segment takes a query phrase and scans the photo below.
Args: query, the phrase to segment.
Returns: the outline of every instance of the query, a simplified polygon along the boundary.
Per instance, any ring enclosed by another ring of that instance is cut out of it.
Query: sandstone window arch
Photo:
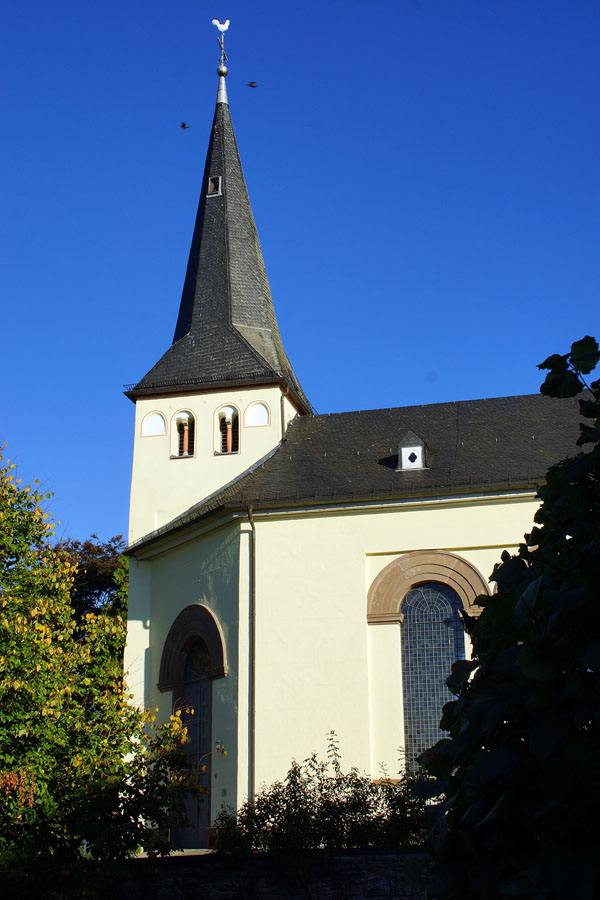
[[[463,609],[471,615],[478,616],[481,609],[474,604],[478,595],[490,593],[487,582],[475,566],[456,554],[438,550],[423,550],[410,552],[397,557],[382,570],[372,583],[367,595],[367,620],[369,624],[384,624],[390,622],[402,622],[401,605],[404,598],[412,588],[427,582],[436,582],[447,585],[455,591],[460,599]]]
[[[200,639],[205,643],[209,656],[209,664],[206,669],[206,676],[211,679],[224,676],[227,672],[226,649],[222,631],[217,619],[207,607],[201,604],[192,604],[184,609],[175,619],[168,633],[162,652],[158,688],[162,691],[178,689],[185,679],[185,669],[190,649]]]

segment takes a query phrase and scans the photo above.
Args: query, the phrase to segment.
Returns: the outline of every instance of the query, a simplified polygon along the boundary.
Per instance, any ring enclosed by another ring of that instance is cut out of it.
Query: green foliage
[[[98,662],[105,670],[107,687],[122,675],[126,634],[126,630],[123,626],[127,618],[129,559],[124,554],[126,545],[122,535],[113,536],[108,542],[101,542],[96,534],[92,534],[88,539],[82,542],[72,538],[64,539],[57,543],[53,549],[71,566],[70,602],[76,625],[75,636],[77,640],[92,642],[93,646],[92,652],[97,654]],[[94,632],[88,628],[88,621],[94,621],[96,616],[105,617],[105,639],[99,644],[95,644]]]
[[[414,789],[418,779],[409,775],[395,782],[385,778],[375,782],[354,768],[347,773],[342,772],[336,736],[330,733],[328,760],[319,760],[314,752],[301,766],[294,760],[284,780],[275,783],[259,792],[252,801],[246,801],[237,814],[229,809],[222,809],[216,820],[216,849],[225,853],[245,853],[255,850],[286,854],[322,848],[343,848],[373,846],[388,847],[422,843],[426,833],[424,814],[425,804]]]
[[[117,535],[104,542],[100,540],[96,534],[93,534],[83,542],[72,538],[65,539],[56,544],[55,549],[60,552],[76,567],[70,592],[73,611],[78,622],[83,622],[87,613],[104,613],[110,615],[126,615],[127,592],[125,583],[125,607],[122,602],[123,592],[119,589],[122,582],[122,577],[117,583],[116,576],[123,565],[127,566],[127,558],[123,556],[126,544],[122,535]]]
[[[125,625],[121,615],[87,612],[80,627],[74,619],[69,601],[76,566],[50,543],[53,526],[43,504],[49,498],[16,479],[14,463],[3,464],[0,453],[0,868],[29,865],[38,858],[67,859],[77,857],[83,841],[92,855],[104,859],[123,857],[143,845],[155,853],[168,850],[166,834],[172,815],[183,809],[183,796],[189,785],[176,774],[186,761],[184,746],[187,738],[180,716],[173,716],[167,725],[154,730],[152,713],[137,711],[125,691],[118,655],[124,641]],[[120,584],[115,595],[121,602],[126,573],[119,567]]]
[[[539,368],[550,369],[541,392],[562,398],[584,392],[579,400],[581,412],[593,424],[582,424],[579,444],[593,446],[551,468],[538,494],[542,502],[533,529],[514,557],[505,552],[493,575],[499,589],[494,596],[478,598],[484,610],[476,623],[468,622],[473,648],[473,660],[456,664],[448,683],[458,698],[444,707],[441,726],[451,734],[422,756],[420,761],[435,778],[432,789],[445,795],[432,836],[435,848],[432,894],[439,900],[498,900],[509,897],[548,900],[569,897],[587,900],[600,896],[600,864],[596,836],[600,784],[600,379],[586,385],[584,378],[599,362],[598,343],[588,336],[572,345],[570,354],[550,356]]]

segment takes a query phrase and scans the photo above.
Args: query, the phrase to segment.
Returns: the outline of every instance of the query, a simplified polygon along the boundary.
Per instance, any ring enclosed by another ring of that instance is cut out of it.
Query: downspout
[[[251,565],[251,599],[250,622],[250,746],[250,774],[249,797],[253,800],[255,793],[255,703],[256,695],[255,686],[256,652],[255,628],[256,622],[256,532],[252,505],[247,506],[247,512],[252,534]]]
[[[280,403],[281,425],[281,436],[282,442],[285,438],[286,433],[285,422],[285,415],[284,400],[289,392],[289,388],[286,387],[285,391],[281,387]]]

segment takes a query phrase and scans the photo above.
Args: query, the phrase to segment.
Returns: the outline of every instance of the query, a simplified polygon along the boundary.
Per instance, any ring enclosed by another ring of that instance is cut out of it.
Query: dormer
[[[425,443],[419,436],[412,431],[408,431],[404,436],[398,445],[398,462],[396,471],[423,469],[427,468]]]

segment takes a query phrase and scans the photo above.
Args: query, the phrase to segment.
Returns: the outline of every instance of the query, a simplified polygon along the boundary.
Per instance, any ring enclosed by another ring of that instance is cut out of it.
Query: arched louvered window
[[[228,406],[222,408],[218,413],[218,426],[219,430],[218,439],[219,442],[216,451],[220,454],[235,453],[239,452],[239,413],[234,407]]]
[[[177,457],[186,457],[193,456],[195,444],[195,420],[193,415],[189,411],[185,411],[178,414],[175,419],[176,435],[176,445],[173,455]]]
[[[401,628],[402,676],[406,761],[408,768],[414,768],[419,754],[433,745],[443,736],[439,724],[443,705],[453,698],[445,683],[454,661],[465,658],[464,632],[459,613],[461,602],[457,593],[446,584],[430,582],[413,587],[405,596],[400,609],[403,618]]]

